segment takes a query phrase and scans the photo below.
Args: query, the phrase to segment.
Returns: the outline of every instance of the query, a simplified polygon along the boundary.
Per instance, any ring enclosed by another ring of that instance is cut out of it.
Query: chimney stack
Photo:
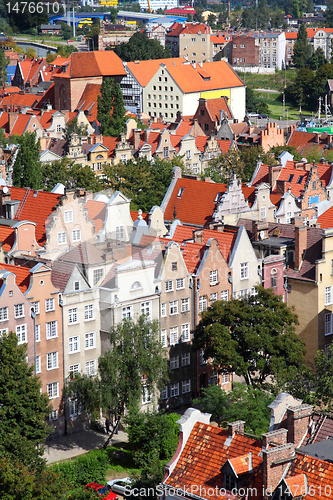
[[[240,434],[244,434],[244,427],[245,421],[238,420],[227,424],[228,426],[228,435],[232,437],[233,437],[236,432]]]
[[[301,225],[302,226],[296,225],[295,226],[295,245],[294,254],[295,252],[294,264],[295,270],[299,270],[301,266],[303,259],[304,253],[307,247],[307,226]],[[299,222],[296,218],[295,221]]]
[[[141,134],[141,130],[139,129],[134,129],[133,132],[134,145],[134,149],[137,150],[139,146]]]
[[[312,417],[313,406],[306,404],[301,404],[301,405],[293,407],[287,409],[287,417],[288,439],[289,442],[294,444],[297,447],[301,446],[305,436],[306,436]]]
[[[274,491],[279,484],[288,468],[288,466],[295,456],[295,446],[291,443],[274,446],[267,449],[262,449],[261,451],[263,458],[263,496],[264,500],[268,500],[272,498]]]
[[[193,230],[193,241],[196,243],[203,244],[203,230]]]

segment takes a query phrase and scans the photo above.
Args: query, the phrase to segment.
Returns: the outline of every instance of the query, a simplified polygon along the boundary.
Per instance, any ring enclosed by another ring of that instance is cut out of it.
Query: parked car
[[[116,494],[111,491],[110,490],[108,486],[104,485],[102,485],[96,482],[93,482],[88,484],[84,487],[87,489],[92,489],[96,491],[101,498],[102,496],[102,500],[118,500],[118,498]]]
[[[270,117],[266,114],[261,114],[257,117],[259,118],[266,119]]]
[[[121,495],[124,496],[125,492],[125,488],[133,483],[132,479],[128,477],[123,478],[119,479],[114,479],[107,482],[107,485],[113,493],[116,493]]]

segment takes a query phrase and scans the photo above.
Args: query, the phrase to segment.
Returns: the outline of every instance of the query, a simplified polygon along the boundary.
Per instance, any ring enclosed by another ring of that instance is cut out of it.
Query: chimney
[[[263,240],[268,238],[268,228],[269,230],[268,222],[252,221],[252,232],[254,240],[255,241]]]
[[[303,259],[304,253],[307,247],[307,227],[303,225],[299,226],[295,226],[295,245],[294,254],[295,252],[294,264],[295,270],[299,270],[301,266]]]
[[[297,447],[301,446],[305,436],[307,435],[308,429],[312,419],[313,406],[306,404],[301,404],[301,405],[293,407],[287,409],[287,418],[288,440],[289,442],[294,444]]]
[[[203,244],[203,230],[193,230],[193,241],[196,243]]]
[[[316,132],[315,135],[315,143],[318,144],[319,144],[320,140],[320,133]]]
[[[141,130],[136,128],[136,129],[133,130],[134,148],[136,150],[138,149],[140,141],[141,134]]]
[[[280,482],[284,476],[290,463],[295,458],[295,446],[291,443],[274,446],[267,449],[262,449],[261,451],[263,458],[263,496],[264,500],[268,500],[272,498],[274,492]]]
[[[268,432],[262,435],[262,438],[263,442],[262,447],[263,449],[267,449],[273,445],[278,446],[287,444],[287,433],[288,433],[287,429],[282,428],[280,429]]]
[[[227,424],[228,426],[228,435],[232,437],[233,437],[236,432],[240,434],[244,434],[244,427],[245,421],[238,420]]]

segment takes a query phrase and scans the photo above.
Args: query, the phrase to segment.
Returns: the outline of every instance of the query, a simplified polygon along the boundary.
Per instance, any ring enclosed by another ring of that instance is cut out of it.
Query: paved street
[[[49,442],[45,447],[44,457],[49,464],[63,460],[69,459],[88,452],[94,449],[101,448],[108,436],[91,430],[87,430],[70,435],[61,437]],[[109,445],[113,445],[116,443],[127,442],[127,435],[124,431],[119,431],[118,435],[114,435]]]

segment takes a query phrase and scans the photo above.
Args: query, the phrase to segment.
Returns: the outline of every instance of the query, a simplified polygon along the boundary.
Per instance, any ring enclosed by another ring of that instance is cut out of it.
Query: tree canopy
[[[219,426],[226,426],[227,423],[238,420],[245,420],[245,431],[259,436],[263,433],[268,431],[270,418],[270,411],[268,406],[274,398],[271,394],[260,389],[234,382],[232,391],[228,392],[224,391],[220,386],[215,385],[202,389],[203,396],[193,401],[193,406],[198,406],[201,410],[212,414],[212,420],[215,420]]]
[[[202,318],[194,331],[193,346],[195,350],[203,349],[205,359],[213,359],[214,367],[219,370],[227,370],[245,378],[246,384],[255,387],[267,387],[276,383],[276,388],[283,377],[287,374],[291,376],[304,366],[305,345],[295,334],[295,325],[299,323],[297,316],[272,290],[257,286],[257,295],[226,301],[217,301],[202,314]]]
[[[125,409],[135,408],[141,403],[141,399],[144,393],[153,396],[155,387],[165,382],[167,370],[166,360],[163,355],[163,350],[159,338],[159,326],[157,321],[150,322],[145,316],[140,316],[136,323],[131,319],[124,320],[116,326],[112,327],[109,335],[110,347],[99,359],[98,375],[94,378],[85,375],[75,374],[74,380],[68,379],[66,391],[70,396],[78,399],[82,405],[82,409],[93,416],[99,413],[101,407],[104,414],[109,417],[113,425],[110,437],[106,442],[105,446],[107,445],[125,413]]]
[[[33,373],[33,367],[28,365],[26,361],[26,345],[18,345],[16,333],[10,333],[1,337],[0,342],[0,456],[13,461],[19,461],[31,471],[41,471],[44,462],[42,458],[43,452],[42,446],[51,429],[45,422],[45,418],[50,412],[48,395],[40,392],[41,388],[40,380]]]
[[[127,62],[131,61],[140,60],[146,60],[168,58],[172,56],[168,47],[164,48],[159,42],[158,40],[152,39],[148,39],[141,31],[137,31],[130,39],[127,43],[124,43],[108,50],[113,50],[122,60]]]
[[[74,161],[67,158],[63,158],[60,160],[55,161],[50,164],[45,164],[42,168],[42,173],[41,188],[46,191],[51,191],[57,183],[61,183],[65,185],[66,189],[81,188],[96,192],[101,189],[101,184],[93,171],[89,165],[82,166]]]
[[[107,78],[103,80],[100,91],[101,93],[97,99],[98,110],[97,114],[97,118],[100,123],[99,127],[101,134],[107,136],[118,137],[123,130],[126,120],[125,113],[126,111],[124,105],[123,98],[120,86],[113,78]]]
[[[27,132],[20,136],[16,136],[12,139],[20,147],[13,168],[13,185],[17,187],[29,187],[32,189],[40,189],[41,185],[41,176],[40,153],[40,145],[38,141],[36,141],[36,137],[34,133]]]
[[[294,45],[293,56],[293,63],[296,68],[305,68],[307,65],[310,58],[312,54],[312,48],[307,39],[307,32],[305,24],[301,24],[298,31],[297,38]]]

